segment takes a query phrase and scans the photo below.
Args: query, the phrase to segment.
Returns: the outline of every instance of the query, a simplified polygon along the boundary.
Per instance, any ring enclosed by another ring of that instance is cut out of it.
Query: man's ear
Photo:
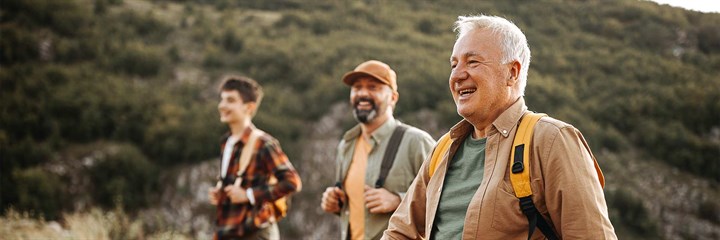
[[[518,83],[519,79],[519,75],[521,71],[522,66],[520,62],[516,60],[514,60],[514,61],[510,63],[510,67],[509,72],[510,70],[510,76],[507,82],[507,86],[513,86]]]
[[[249,115],[253,117],[256,115],[257,111],[257,106],[258,106],[256,102],[249,102],[245,104]]]
[[[397,91],[393,91],[392,93],[391,100],[393,108],[394,110],[395,108],[395,107],[399,99],[399,93]]]

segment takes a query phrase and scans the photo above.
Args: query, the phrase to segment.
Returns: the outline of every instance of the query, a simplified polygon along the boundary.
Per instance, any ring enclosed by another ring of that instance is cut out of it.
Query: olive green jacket
[[[414,127],[407,125],[408,129],[404,134],[399,146],[396,157],[385,181],[384,188],[397,194],[402,198],[415,177],[423,162],[427,157],[435,144],[435,140],[426,132]],[[365,179],[365,185],[373,187],[379,175],[383,157],[391,135],[400,122],[394,119],[390,119],[371,134],[369,142],[371,151],[368,157]],[[336,161],[336,180],[344,182],[349,167],[353,157],[356,141],[361,133],[361,126],[357,125],[345,133],[338,146]],[[392,212],[384,214],[372,214],[366,208],[365,217],[365,239],[379,239],[386,228]],[[341,239],[347,239],[349,232],[349,211],[348,204],[345,204],[341,210],[340,214],[342,221]]]

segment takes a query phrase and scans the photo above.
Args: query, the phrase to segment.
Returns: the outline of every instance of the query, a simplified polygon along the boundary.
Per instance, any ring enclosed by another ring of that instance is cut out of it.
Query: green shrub
[[[220,40],[221,46],[226,50],[227,50],[232,53],[238,53],[242,51],[244,46],[244,40],[239,35],[237,32],[231,29],[227,29],[222,36]]]
[[[87,170],[94,186],[93,195],[94,200],[103,207],[110,208],[120,204],[126,209],[131,210],[136,210],[147,205],[151,200],[155,199],[159,196],[158,181],[158,168],[148,160],[137,148],[132,145],[121,145],[109,148],[108,155],[103,159],[95,159],[99,162]]]
[[[16,185],[18,202],[17,203],[17,208],[23,211],[35,211],[36,214],[40,214],[46,218],[54,220],[60,217],[61,208],[63,204],[62,200],[64,199],[61,191],[64,187],[59,177],[48,172],[38,167],[35,167],[13,172],[13,179]]]
[[[434,34],[440,31],[438,29],[435,25],[431,20],[427,19],[421,19],[417,24],[417,30],[423,33],[428,34]]]
[[[115,17],[117,22],[132,29],[134,33],[140,36],[147,37],[153,40],[164,41],[168,34],[169,34],[174,30],[173,26],[156,18],[153,12],[149,10],[146,14],[141,14],[134,11],[126,10]]]
[[[707,200],[702,202],[699,206],[698,211],[700,217],[709,221],[716,224],[720,224],[720,205],[715,201]]]
[[[38,41],[34,35],[29,31],[24,30],[18,26],[12,25],[0,25],[0,50],[0,64],[16,64],[38,59],[39,55],[38,50]]]
[[[5,0],[2,2],[3,12],[3,19],[11,19],[16,20],[23,25],[28,27],[35,26],[49,27],[54,31],[62,35],[69,36],[75,36],[90,22],[91,16],[89,9],[84,8],[78,1],[64,0],[53,1],[41,0]]]
[[[624,190],[617,190],[612,192],[608,192],[606,196],[607,204],[610,209],[610,218],[614,226],[615,226],[621,229],[620,231],[628,230],[634,235],[647,237],[647,239],[654,239],[653,236],[658,236],[658,229],[657,222],[648,214],[648,210],[643,204],[641,200]]]
[[[124,73],[132,75],[136,75],[144,77],[149,77],[156,76],[164,65],[165,63],[165,55],[160,48],[149,46],[139,43],[135,43],[127,45],[123,50],[118,52],[116,56],[110,59],[110,70]]]
[[[144,139],[143,150],[152,158],[154,162],[164,165],[174,164],[182,162],[195,162],[200,161],[217,156],[219,145],[219,139],[224,129],[218,118],[215,102],[201,103],[189,103],[185,106],[176,104],[164,104],[160,106],[158,110],[152,117],[152,121],[148,124]]]

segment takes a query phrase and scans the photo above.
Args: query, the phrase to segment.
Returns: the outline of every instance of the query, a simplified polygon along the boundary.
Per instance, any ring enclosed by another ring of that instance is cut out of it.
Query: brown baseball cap
[[[386,64],[382,62],[375,60],[370,60],[360,64],[352,71],[345,74],[342,78],[344,83],[351,86],[355,80],[360,77],[367,76],[374,78],[379,81],[388,85],[395,92],[397,92],[397,86],[396,73]]]

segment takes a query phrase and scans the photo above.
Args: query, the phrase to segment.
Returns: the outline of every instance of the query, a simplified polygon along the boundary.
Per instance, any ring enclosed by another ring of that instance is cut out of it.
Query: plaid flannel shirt
[[[275,221],[275,209],[272,201],[301,190],[301,180],[298,174],[280,147],[279,142],[271,136],[265,133],[257,139],[250,162],[242,177],[241,189],[252,188],[255,204],[248,203],[238,204],[233,204],[222,190],[217,207],[217,215],[215,239],[232,238],[250,234],[257,230],[268,226]],[[225,185],[234,183],[239,167],[239,160],[241,152],[251,133],[250,129],[256,129],[252,125],[245,129],[240,140],[233,147],[232,154],[224,181]],[[277,179],[277,184],[271,186],[267,183],[273,174]],[[229,134],[225,134],[221,146],[221,154],[225,147]]]

